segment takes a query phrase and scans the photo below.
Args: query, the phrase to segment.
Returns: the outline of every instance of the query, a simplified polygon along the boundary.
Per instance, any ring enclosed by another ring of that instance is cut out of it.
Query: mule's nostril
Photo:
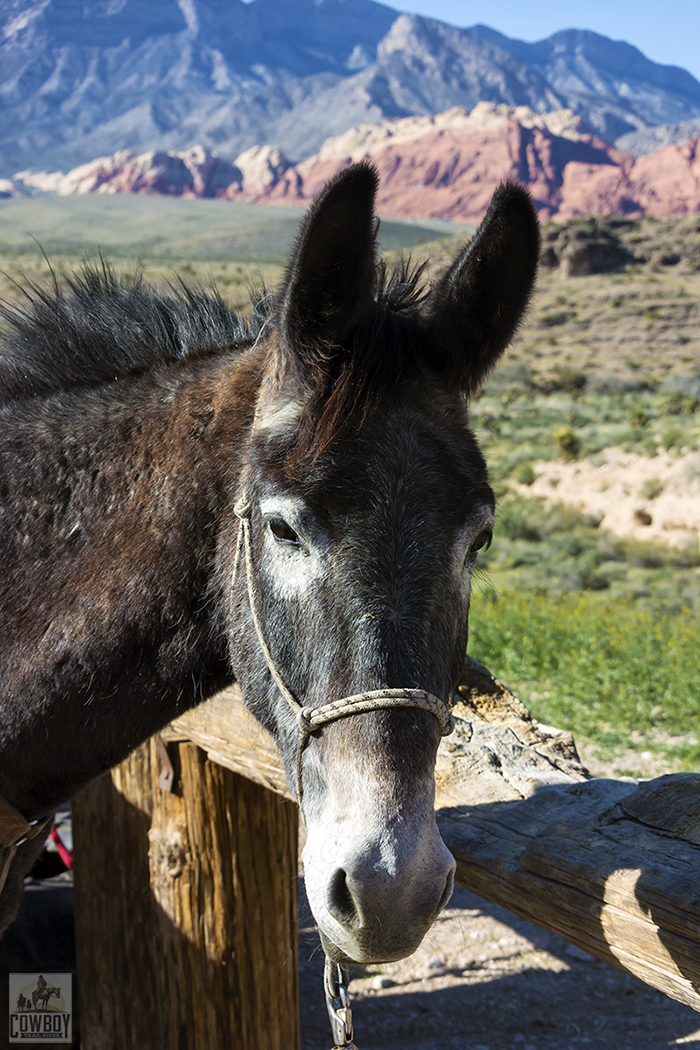
[[[329,892],[329,911],[337,921],[344,925],[350,925],[358,921],[358,912],[350,890],[347,884],[347,872],[340,867],[332,876]]]
[[[448,903],[452,895],[454,887],[454,868],[452,868],[448,874],[446,881],[444,890],[437,908],[436,914],[439,914]]]

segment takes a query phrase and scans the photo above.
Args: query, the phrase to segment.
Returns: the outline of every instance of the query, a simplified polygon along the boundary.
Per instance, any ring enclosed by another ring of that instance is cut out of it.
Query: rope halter
[[[258,597],[254,584],[250,519],[253,504],[244,496],[235,505],[234,512],[239,519],[238,539],[232,578],[232,587],[235,582],[243,550],[245,555],[248,595],[253,622],[259,643],[274,682],[295,716],[298,724],[298,739],[296,763],[296,793],[300,805],[302,797],[302,756],[310,735],[323,726],[351,715],[382,709],[414,707],[427,711],[436,717],[439,723],[441,735],[445,736],[452,732],[454,724],[448,705],[441,699],[422,689],[382,689],[364,692],[341,698],[317,708],[302,705],[288,687],[274,663],[261,626]]]

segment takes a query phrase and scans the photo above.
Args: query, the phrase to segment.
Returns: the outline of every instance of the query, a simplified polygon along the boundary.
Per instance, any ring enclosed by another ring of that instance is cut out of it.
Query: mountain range
[[[534,44],[506,37],[483,25],[464,30],[429,18],[403,14],[373,0],[61,0],[0,0],[0,175],[9,176],[20,168],[67,168],[118,150],[184,150],[198,143],[230,162],[247,149],[270,142],[297,163],[317,152],[326,139],[363,123],[433,114],[458,106],[472,109],[479,101],[528,107],[537,114],[568,107],[581,117],[587,130],[610,142],[627,137],[626,150],[648,152],[628,138],[662,126],[692,127],[700,118],[700,83],[685,70],[653,63],[632,46],[583,30],[565,30]],[[657,132],[657,147],[683,132]]]

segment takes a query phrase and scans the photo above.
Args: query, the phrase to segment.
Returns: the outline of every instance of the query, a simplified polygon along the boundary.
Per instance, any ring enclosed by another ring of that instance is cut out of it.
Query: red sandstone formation
[[[225,197],[235,186],[240,193],[242,174],[236,167],[197,145],[186,151],[180,152],[152,151],[139,155],[125,149],[107,157],[101,157],[71,170],[68,174],[20,172],[14,178],[26,186],[64,195],[94,193],[128,193],[170,195],[186,197]]]
[[[130,192],[216,197],[268,203],[304,204],[340,169],[359,159],[369,158],[381,172],[379,211],[386,216],[415,219],[437,218],[472,223],[479,221],[497,184],[505,178],[514,178],[529,186],[542,217],[560,219],[593,214],[676,215],[700,211],[700,138],[667,147],[654,154],[637,158],[583,132],[579,121],[570,110],[538,116],[525,107],[510,108],[481,102],[470,114],[460,107],[438,115],[363,125],[325,143],[319,153],[293,167],[274,146],[255,147],[242,154],[232,166],[197,146],[183,153],[152,152],[139,156],[124,152],[83,165],[62,178],[45,176],[59,193]],[[41,186],[41,177],[23,173],[27,185]]]

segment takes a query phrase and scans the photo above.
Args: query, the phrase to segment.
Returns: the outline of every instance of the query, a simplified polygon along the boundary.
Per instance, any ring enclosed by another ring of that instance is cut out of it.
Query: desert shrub
[[[661,408],[665,415],[694,415],[700,408],[700,399],[692,395],[685,394],[680,390],[676,390],[663,399]]]
[[[556,370],[550,382],[551,389],[555,390],[564,391],[572,394],[583,390],[586,385],[587,377],[584,372],[563,365]]]
[[[498,529],[498,534],[512,540],[527,540],[533,542],[539,542],[541,538],[541,533],[536,523],[518,506],[505,506],[499,513],[497,521]]]
[[[514,520],[524,519],[536,533],[538,540],[545,536],[596,528],[599,520],[569,504],[558,502],[547,506],[537,497],[516,496],[511,492],[502,502],[499,507],[498,518],[499,524],[507,518]],[[521,529],[519,538],[523,538]]]
[[[665,486],[662,480],[657,477],[645,479],[639,491],[640,498],[652,500],[658,497],[663,491]]]
[[[568,533],[578,529],[596,527],[597,521],[592,520],[591,516],[569,504],[561,503],[554,503],[543,514],[541,530],[546,535],[552,535],[560,533]]]
[[[485,391],[490,394],[514,391],[516,396],[527,390],[532,384],[532,375],[528,364],[524,361],[511,358],[504,360],[489,378],[484,387]]]
[[[639,540],[634,537],[621,537],[621,542],[619,546],[620,553],[624,560],[632,564],[645,568],[660,568],[666,564],[666,552],[660,545],[647,541]]]
[[[664,448],[668,451],[675,449],[681,449],[686,445],[688,438],[687,432],[681,428],[677,427],[673,427],[668,429],[663,433],[661,442]]]
[[[567,460],[574,460],[579,456],[581,449],[581,440],[575,432],[569,427],[559,427],[554,432],[554,439],[558,447],[561,457]]]
[[[497,437],[500,433],[501,421],[498,416],[490,412],[484,412],[479,415],[478,421],[479,426],[483,427]]]
[[[578,406],[571,408],[566,415],[566,421],[569,427],[574,428],[585,428],[589,425],[590,419]]]
[[[575,311],[563,310],[541,315],[539,319],[540,324],[546,327],[552,327],[565,324],[575,316]]]
[[[526,462],[520,462],[513,472],[513,479],[519,484],[529,486],[533,484],[536,478],[536,475],[530,463]]]
[[[629,536],[619,536],[607,531],[601,533],[598,541],[600,549],[611,559],[647,569],[657,569],[667,567],[685,568],[700,565],[700,555],[698,551],[698,541],[694,540],[683,546],[670,546]]]
[[[637,429],[641,429],[647,426],[650,422],[650,418],[647,412],[642,407],[635,405],[630,408],[628,415],[630,424]]]

